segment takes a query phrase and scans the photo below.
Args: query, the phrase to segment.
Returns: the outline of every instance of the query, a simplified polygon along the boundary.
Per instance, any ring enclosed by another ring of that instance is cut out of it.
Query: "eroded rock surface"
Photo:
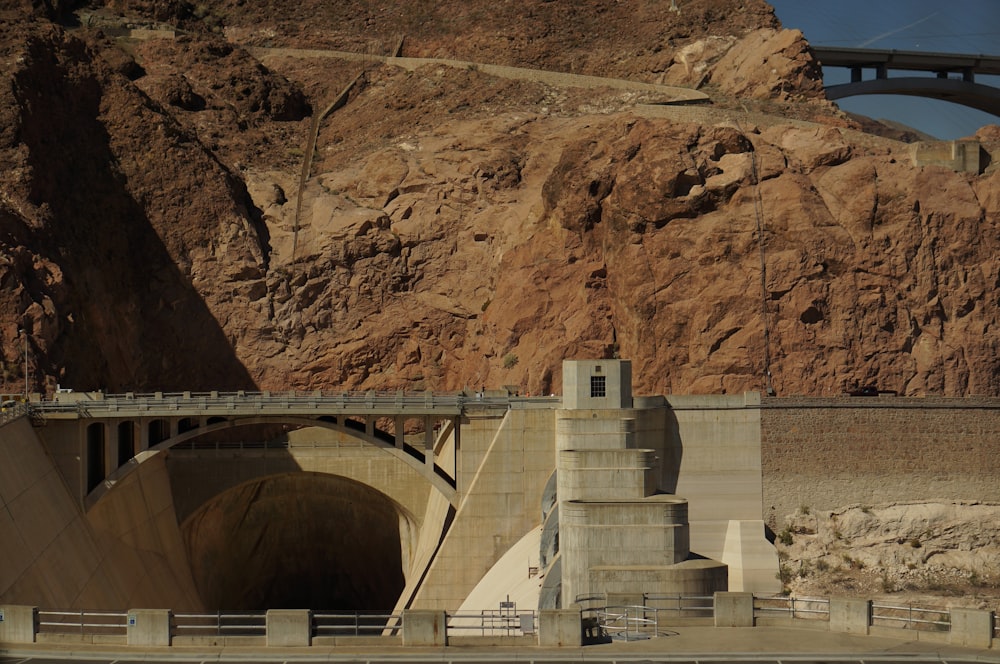
[[[807,506],[787,518],[785,529],[776,536],[783,579],[788,590],[803,596],[850,595],[904,597],[908,600],[928,602],[941,605],[941,597],[951,595],[945,602],[950,605],[993,607],[1000,592],[1000,543],[995,526],[1000,515],[1000,506],[976,503],[910,503],[847,507],[836,510],[811,512]]]
[[[192,11],[177,3],[130,3],[128,25],[170,20],[188,31],[178,38],[120,44],[96,28],[68,30],[12,10],[3,15],[2,172],[0,282],[3,390],[18,391],[23,383],[20,327],[28,327],[31,386],[51,390],[57,382],[79,389],[436,389],[512,385],[534,394],[560,391],[562,359],[622,356],[633,360],[636,392],[715,393],[774,388],[778,394],[835,394],[870,383],[905,394],[1000,394],[992,294],[1000,280],[996,227],[1000,212],[996,169],[979,176],[911,166],[904,145],[848,130],[856,125],[823,98],[815,62],[799,32],[782,30],[764,3],[690,0],[677,13],[657,1],[623,13],[600,2],[578,3],[569,17],[563,3],[540,3],[499,33],[483,31],[474,12],[441,2],[425,17],[394,3],[356,7],[304,4],[283,10],[225,3]],[[608,88],[584,89],[488,76],[476,68],[429,64],[410,72],[374,61],[302,56],[288,47],[387,49],[393,26],[409,26],[402,52],[698,86],[711,92],[711,107],[645,107],[643,92]],[[357,79],[342,108],[320,115],[348,82]],[[616,38],[628,23],[636,36],[626,44]],[[255,56],[245,46],[285,47]],[[128,8],[108,4],[105,22]]]

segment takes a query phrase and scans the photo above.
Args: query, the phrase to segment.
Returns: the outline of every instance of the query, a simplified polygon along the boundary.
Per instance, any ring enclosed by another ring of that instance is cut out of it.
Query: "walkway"
[[[596,88],[609,88],[648,93],[658,93],[663,96],[659,103],[687,103],[709,101],[709,96],[703,92],[690,88],[653,84],[629,80],[582,75],[518,67],[487,64],[439,58],[419,58],[376,56],[343,51],[279,48],[262,48],[248,47],[247,51],[262,61],[269,57],[280,56],[307,58],[327,58],[370,62],[379,61],[411,71],[425,65],[434,64],[478,71],[488,75],[507,79],[531,81],[559,87]]]

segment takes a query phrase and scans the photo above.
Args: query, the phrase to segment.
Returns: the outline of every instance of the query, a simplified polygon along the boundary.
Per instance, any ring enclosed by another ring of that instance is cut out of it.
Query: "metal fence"
[[[266,614],[262,613],[235,611],[222,611],[214,613],[174,613],[171,632],[173,636],[266,636]]]
[[[923,631],[951,631],[950,613],[947,608],[923,607],[908,605],[895,605],[872,603],[872,609],[871,622],[872,626],[885,626]]]
[[[754,610],[755,616],[766,615],[783,615],[791,618],[819,620],[829,620],[830,606],[830,600],[826,598],[792,597],[766,597],[754,596]]]
[[[38,634],[70,634],[91,636],[98,635],[125,636],[127,624],[127,613],[119,612],[98,611],[38,610]]]
[[[312,630],[313,636],[393,636],[401,634],[403,619],[401,614],[382,613],[372,612],[317,612],[312,615]]]
[[[596,622],[599,635],[625,641],[648,639],[657,636],[661,633],[661,627],[665,619],[665,610],[639,605],[622,605],[620,606],[609,606],[592,609],[584,609],[583,614],[584,621],[591,620]]]
[[[170,393],[98,395],[96,399],[82,396],[72,400],[36,401],[30,404],[30,409],[40,414],[77,413],[83,415],[98,415],[112,413],[138,413],[179,411],[194,409],[222,414],[243,409],[264,410],[270,409],[331,411],[384,409],[423,410],[460,409],[469,406],[499,409],[507,409],[515,402],[552,406],[560,403],[561,397],[511,397],[449,392],[449,393],[394,391],[336,392],[324,391],[302,392],[250,392],[241,391],[230,393],[211,392],[203,393],[192,392]]]
[[[446,614],[447,632],[448,636],[472,635],[477,636],[523,636],[535,634],[537,629],[537,613],[533,611],[519,611],[515,609],[494,609],[475,612],[452,613]]]
[[[607,594],[578,595],[575,602],[582,607],[582,619],[589,639],[608,638],[622,640],[635,640],[652,638],[665,632],[665,625],[679,618],[712,618],[714,614],[714,596],[702,595],[687,596],[643,593],[642,604],[626,604],[618,605],[608,604]]]
[[[710,618],[714,616],[714,596],[695,596],[643,594],[643,605],[661,611],[674,612],[680,617],[706,617]]]
[[[27,404],[22,402],[15,402],[0,406],[0,426],[29,414],[29,408]]]

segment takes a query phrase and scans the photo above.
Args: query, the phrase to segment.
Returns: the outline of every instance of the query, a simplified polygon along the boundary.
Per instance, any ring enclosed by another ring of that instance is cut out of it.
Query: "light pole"
[[[29,397],[28,349],[28,332],[26,328],[22,328],[21,331],[23,333],[24,341],[24,377],[25,381],[24,394],[24,400],[27,404]]]

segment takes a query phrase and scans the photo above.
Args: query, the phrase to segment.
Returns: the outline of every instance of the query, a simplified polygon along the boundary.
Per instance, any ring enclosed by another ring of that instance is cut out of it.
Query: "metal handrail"
[[[15,420],[30,414],[30,412],[28,404],[23,402],[17,402],[11,405],[5,406],[0,410],[0,426],[4,425]]]
[[[754,613],[774,612],[785,613],[794,618],[801,614],[811,614],[819,616],[829,616],[830,610],[830,598],[800,597],[772,597],[754,596]],[[780,606],[768,606],[764,603],[776,603]]]
[[[61,633],[75,633],[86,634],[88,629],[107,629],[120,630],[124,635],[127,624],[127,613],[109,611],[77,610],[73,611],[59,610],[38,610],[38,627],[40,632]],[[59,619],[46,619],[46,617],[61,617],[65,618],[72,617],[76,620]],[[106,621],[96,621],[103,617],[111,619]]]
[[[537,621],[537,613],[533,611],[527,611],[513,610],[509,612],[504,610],[489,609],[476,612],[450,613],[446,614],[447,631],[475,630],[484,636],[496,636],[500,635],[513,636],[523,636],[527,634],[523,631],[524,618],[529,618],[533,631]],[[456,621],[468,621],[467,625]]]
[[[670,602],[674,602],[676,606],[660,606],[650,607],[663,611],[675,611],[679,612],[690,611],[714,611],[714,596],[696,596],[653,594],[647,593],[643,595],[644,606],[650,606],[650,603]],[[698,604],[691,605],[687,603],[696,602]]]
[[[314,636],[322,636],[331,634],[345,636],[377,635],[391,636],[402,628],[403,618],[401,614],[385,613],[368,613],[361,611],[355,612],[329,612],[313,613],[312,618],[312,628]]]
[[[584,614],[591,612],[596,620],[601,633],[611,637],[627,640],[646,639],[657,636],[660,632],[659,625],[659,609],[652,607],[640,605],[621,605],[619,606],[608,606],[597,609],[584,610]],[[652,618],[648,617],[651,612]]]
[[[513,403],[550,404],[556,405],[561,402],[561,397],[505,397],[469,395],[461,393],[371,391],[363,392],[317,392],[296,392],[166,393],[99,395],[98,398],[31,402],[28,406],[29,411],[41,414],[76,414],[91,416],[100,413],[137,413],[195,408],[202,411],[228,413],[238,407],[259,410],[275,409],[286,410],[291,408],[318,411],[357,409],[364,411],[375,409],[410,409],[418,411],[450,409],[461,409],[472,406],[494,409],[509,409]]]
[[[899,605],[878,604],[872,603],[872,622],[879,620],[904,623],[903,628],[919,629],[923,625],[932,625],[936,628],[941,629],[946,628],[950,632],[950,611],[946,608],[922,607],[910,605],[903,606]],[[920,617],[914,617],[914,613],[921,617],[932,613],[947,619],[932,620]],[[905,615],[887,615],[878,611],[890,611],[905,612]]]
[[[176,635],[182,635],[186,631],[202,631],[213,630],[216,636],[237,635],[244,635],[255,632],[261,635],[266,635],[266,614],[252,612],[221,611],[213,613],[173,613],[173,627],[172,632]],[[227,623],[228,620],[238,620],[242,622]]]

